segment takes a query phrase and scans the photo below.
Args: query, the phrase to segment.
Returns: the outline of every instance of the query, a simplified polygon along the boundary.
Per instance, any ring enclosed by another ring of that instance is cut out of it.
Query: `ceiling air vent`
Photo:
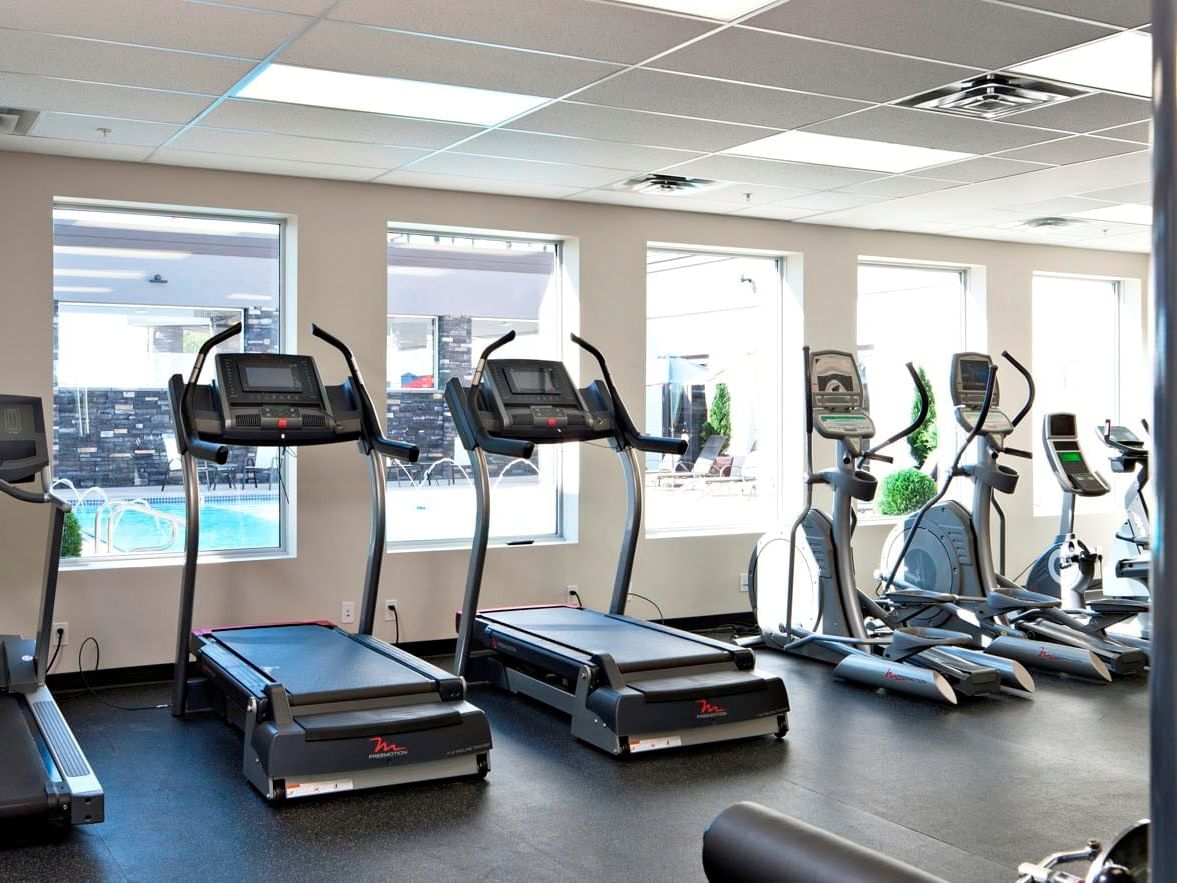
[[[1019,111],[1064,101],[1091,93],[1086,90],[1018,76],[997,73],[982,75],[899,102],[903,106],[977,118],[994,119]]]
[[[15,108],[8,108],[0,106],[0,135],[23,135],[27,133],[39,115],[38,111],[23,110]]]
[[[618,185],[619,189],[629,190],[638,193],[656,195],[680,195],[696,192],[716,186],[718,182],[710,180],[663,174],[653,173],[630,179]]]
[[[1079,219],[1054,216],[1044,216],[1046,217],[1031,218],[1017,225],[1026,228],[1052,230],[1080,226],[1086,222]]]

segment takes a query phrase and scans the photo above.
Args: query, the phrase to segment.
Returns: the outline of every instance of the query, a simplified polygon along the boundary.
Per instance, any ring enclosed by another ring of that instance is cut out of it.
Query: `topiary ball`
[[[936,494],[936,482],[927,474],[918,469],[907,468],[886,476],[882,482],[877,507],[879,513],[885,515],[905,515],[917,510]]]

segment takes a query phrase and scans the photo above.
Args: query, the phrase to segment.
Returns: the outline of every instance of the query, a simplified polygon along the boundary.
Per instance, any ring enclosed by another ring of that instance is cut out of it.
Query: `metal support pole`
[[[489,537],[490,511],[488,469],[486,455],[481,447],[475,447],[470,456],[472,477],[476,492],[476,521],[455,653],[454,674],[464,677],[472,646],[475,620],[477,612]]]
[[[641,469],[636,450],[630,446],[618,451],[627,488],[627,514],[610,607],[610,614],[624,614],[630,589],[633,567],[640,534],[643,512],[643,489]]]
[[[1177,881],[1177,713],[1177,599],[1173,583],[1177,576],[1177,469],[1172,477],[1168,471],[1177,459],[1177,335],[1177,175],[1173,166],[1177,141],[1177,0],[1152,0],[1153,87],[1153,292],[1156,322],[1154,418],[1153,432],[1157,495],[1156,525],[1152,546],[1152,649],[1150,662],[1151,716],[1151,777],[1150,880]],[[1170,530],[1174,531],[1174,543],[1168,543]]]
[[[185,544],[185,560],[182,572],[181,596],[172,692],[171,713],[178,717],[185,713],[187,704],[189,645],[195,598],[199,541],[199,481],[195,457],[190,452],[183,454],[182,461],[185,494],[186,537]]]
[[[371,490],[372,513],[371,532],[358,630],[359,635],[373,635],[378,594],[386,540],[386,479],[384,458],[373,448],[368,455]]]

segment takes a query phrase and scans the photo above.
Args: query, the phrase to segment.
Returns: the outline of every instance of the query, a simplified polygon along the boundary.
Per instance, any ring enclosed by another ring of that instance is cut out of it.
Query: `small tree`
[[[907,440],[912,458],[918,468],[922,468],[932,454],[939,446],[936,405],[933,389],[923,368],[917,368],[917,374],[921,383],[927,391],[929,402],[928,413],[923,423]],[[918,417],[920,408],[920,398],[917,390],[911,409],[911,419]]]
[[[920,470],[909,468],[890,474],[883,480],[877,507],[879,513],[883,515],[904,515],[916,511],[936,494],[936,484],[930,476]]]
[[[707,420],[702,424],[701,429],[704,440],[713,435],[719,435],[730,441],[731,435],[731,399],[728,385],[724,383],[717,383],[715,396],[712,402]],[[723,449],[727,447],[726,441]]]
[[[83,542],[79,519],[74,512],[67,512],[64,520],[61,547],[61,558],[76,558],[81,556]]]

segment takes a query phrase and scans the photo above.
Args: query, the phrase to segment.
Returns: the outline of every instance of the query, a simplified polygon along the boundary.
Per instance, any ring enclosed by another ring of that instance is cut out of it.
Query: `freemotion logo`
[[[727,710],[723,707],[711,703],[705,699],[695,700],[698,707],[697,719],[709,719],[727,716]]]
[[[387,742],[381,737],[374,737],[369,740],[373,747],[368,760],[380,760],[406,756],[408,753],[408,748],[397,744],[393,742]]]
[[[892,668],[888,667],[883,676],[887,680],[898,681],[902,682],[909,681],[913,681],[916,679],[901,675],[895,672]]]

